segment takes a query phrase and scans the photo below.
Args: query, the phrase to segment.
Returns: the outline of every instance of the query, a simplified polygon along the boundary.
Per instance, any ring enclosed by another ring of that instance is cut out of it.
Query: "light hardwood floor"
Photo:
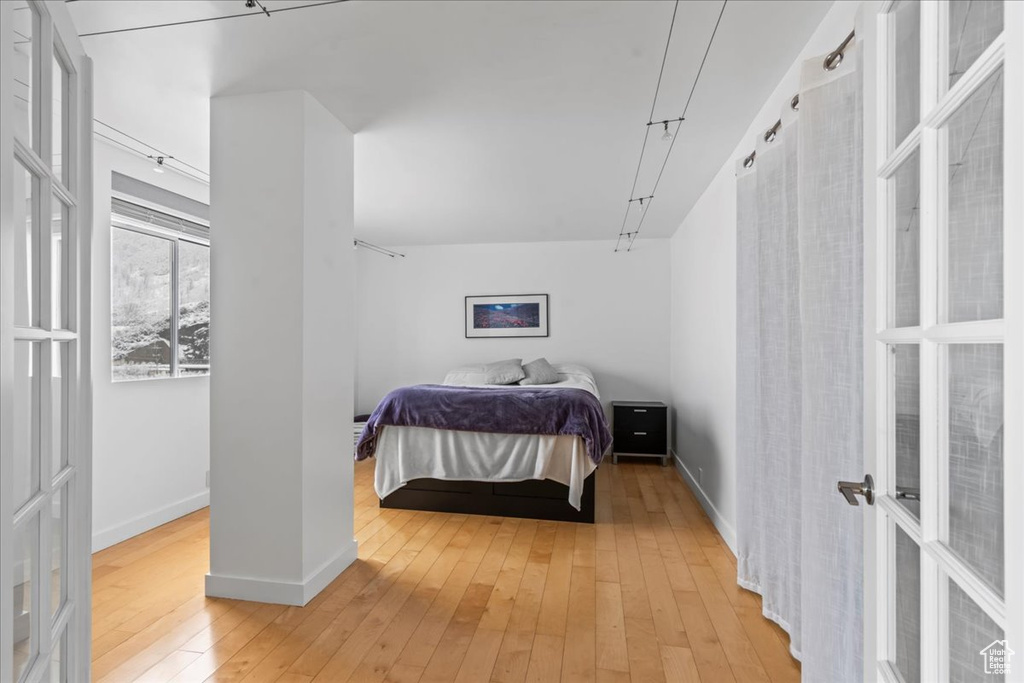
[[[360,558],[303,609],[204,597],[203,585],[208,566],[208,510],[202,510],[94,555],[93,670],[94,681],[276,681],[280,683],[357,681],[432,682],[606,681],[727,683],[731,681],[799,681],[799,665],[789,656],[786,634],[761,616],[760,598],[735,586],[735,560],[674,468],[636,462],[602,465],[597,480],[597,523],[592,525],[380,509],[372,488],[372,461],[356,464],[355,523]]]

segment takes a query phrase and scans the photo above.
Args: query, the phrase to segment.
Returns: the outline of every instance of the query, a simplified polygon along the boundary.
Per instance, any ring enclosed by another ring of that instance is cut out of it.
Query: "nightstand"
[[[660,457],[662,466],[668,465],[668,406],[661,402],[625,401],[612,401],[613,421],[613,464],[618,462],[618,456]]]

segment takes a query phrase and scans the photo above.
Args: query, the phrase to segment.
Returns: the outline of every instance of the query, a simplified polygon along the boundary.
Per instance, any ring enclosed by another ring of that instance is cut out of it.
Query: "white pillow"
[[[558,382],[562,379],[558,371],[548,362],[546,358],[539,358],[522,366],[524,372],[526,377],[520,381],[520,385],[526,386],[552,384]]]
[[[482,364],[463,366],[452,370],[447,373],[443,381],[444,385],[473,386],[485,385],[485,376]]]
[[[484,379],[486,384],[499,385],[505,385],[516,384],[527,376],[522,367],[522,359],[510,359],[487,364],[484,367]]]

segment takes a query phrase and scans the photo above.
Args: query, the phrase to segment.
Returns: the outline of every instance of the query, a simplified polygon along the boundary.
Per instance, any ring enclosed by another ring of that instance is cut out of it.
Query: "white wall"
[[[357,251],[357,412],[369,412],[387,392],[401,385],[442,382],[446,371],[463,364],[520,357],[527,361],[543,356],[550,361],[580,362],[594,371],[603,400],[668,400],[669,270],[668,239],[638,240],[631,253],[614,253],[614,242],[605,241],[462,245],[398,248],[407,258],[389,258],[362,248]],[[465,339],[463,298],[468,295],[549,293],[550,336],[546,338],[492,339]]]
[[[860,2],[836,2],[737,144],[736,148],[671,239],[671,373],[672,401],[675,412],[674,449],[683,473],[727,542],[734,547],[736,508],[736,194],[735,162],[754,149],[755,136],[772,126],[797,89],[802,61],[833,50],[853,28]]]
[[[301,91],[215,97],[211,101],[211,221],[216,227],[212,265],[212,308],[215,324],[210,353],[216,364],[211,379],[211,473],[210,570],[206,582],[206,595],[299,605],[305,604],[357,557],[353,529],[353,462],[342,446],[351,439],[354,369],[353,134],[315,99]]]
[[[154,174],[152,162],[96,139],[94,149],[94,210],[92,256],[92,322],[93,444],[93,548],[94,552],[209,504],[206,473],[209,468],[209,378],[193,377],[112,383],[111,378],[110,329],[110,224],[111,174],[113,170],[207,204],[209,187],[173,172]]]

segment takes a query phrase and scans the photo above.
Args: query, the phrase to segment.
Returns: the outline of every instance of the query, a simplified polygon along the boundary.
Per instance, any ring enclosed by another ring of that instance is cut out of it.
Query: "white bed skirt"
[[[401,426],[382,426],[376,447],[375,488],[378,497],[384,498],[412,480],[422,478],[491,482],[514,482],[535,479],[549,479],[566,485],[569,489],[568,501],[576,510],[580,509],[584,480],[597,468],[588,456],[583,439],[577,436],[532,435],[485,433]]]

